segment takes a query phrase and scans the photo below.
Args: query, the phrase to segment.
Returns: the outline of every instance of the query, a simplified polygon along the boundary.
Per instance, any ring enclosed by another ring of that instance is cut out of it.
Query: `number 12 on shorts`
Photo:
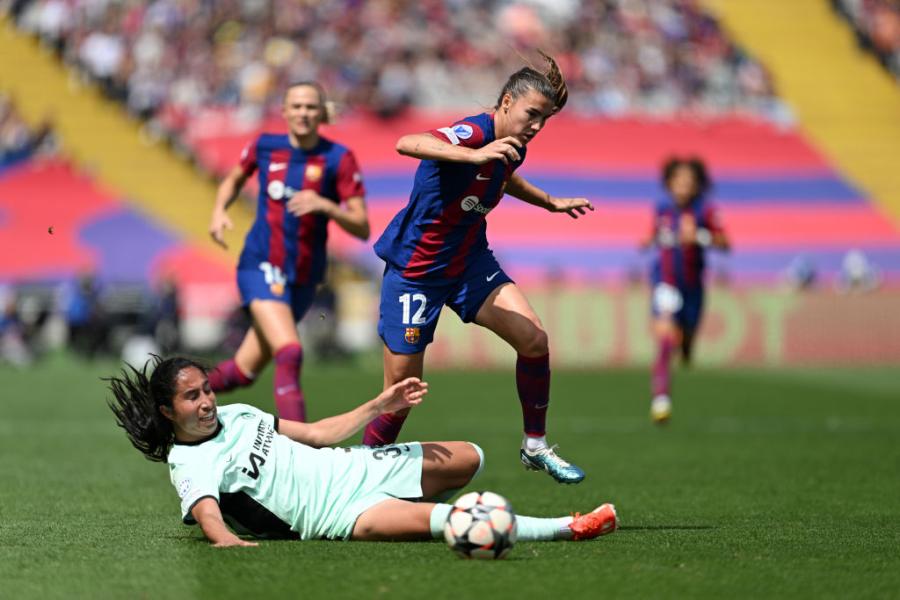
[[[421,293],[410,294],[406,293],[399,296],[398,300],[403,305],[402,323],[405,325],[420,325],[425,323],[424,313],[426,308],[427,300],[426,296]],[[417,307],[414,314],[410,318],[413,306],[417,302]]]

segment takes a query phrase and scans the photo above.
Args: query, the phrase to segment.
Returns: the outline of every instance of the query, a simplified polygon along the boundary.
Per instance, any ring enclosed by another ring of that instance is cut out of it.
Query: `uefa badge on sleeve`
[[[277,296],[281,296],[284,294],[285,288],[284,284],[280,283],[274,283],[270,285],[270,290],[273,295]]]
[[[410,344],[415,344],[419,342],[420,336],[420,328],[416,327],[405,327],[405,334],[404,338],[406,342]]]

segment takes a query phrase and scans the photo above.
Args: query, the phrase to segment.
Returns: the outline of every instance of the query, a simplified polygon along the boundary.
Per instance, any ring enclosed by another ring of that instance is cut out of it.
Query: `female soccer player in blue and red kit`
[[[243,304],[252,318],[252,325],[233,358],[223,362],[209,373],[210,385],[216,393],[249,385],[271,358],[275,358],[274,391],[276,409],[282,418],[305,421],[305,403],[299,380],[303,354],[296,326],[308,309],[325,272],[328,221],[332,220],[349,233],[363,240],[369,237],[369,226],[364,197],[365,191],[355,157],[349,149],[318,134],[319,124],[330,122],[324,92],[315,82],[293,84],[286,90],[282,113],[288,127],[288,134],[262,134],[244,150],[239,165],[228,174],[219,186],[209,231],[213,239],[224,247],[223,232],[234,227],[225,211],[254,171],[258,171],[259,189],[257,216],[247,236],[238,266],[237,280]]]
[[[721,225],[716,208],[705,199],[710,183],[704,163],[696,158],[683,159],[675,157],[668,160],[663,168],[663,184],[668,194],[655,206],[652,235],[641,245],[645,247],[656,246],[656,253],[651,272],[653,329],[658,349],[652,372],[652,387],[651,418],[658,423],[666,422],[671,416],[670,381],[670,361],[674,349],[680,347],[682,359],[686,365],[690,361],[693,344],[702,313],[704,294],[703,276],[706,248],[729,249],[729,241]]]
[[[396,143],[398,153],[420,159],[409,204],[395,216],[375,245],[376,253],[386,262],[381,295],[379,333],[384,342],[384,387],[411,376],[422,377],[425,347],[431,342],[442,306],[447,305],[465,322],[474,322],[497,333],[517,351],[516,382],[523,413],[525,436],[519,457],[528,468],[546,471],[559,482],[576,483],[584,478],[583,470],[562,460],[547,443],[545,436],[546,413],[550,398],[549,340],[540,320],[518,288],[499,265],[487,244],[485,218],[505,193],[552,212],[564,212],[575,218],[594,207],[584,198],[555,198],[533,185],[515,172],[525,159],[527,143],[542,130],[548,118],[562,109],[568,97],[565,82],[554,60],[544,54],[549,66],[546,75],[527,67],[513,74],[503,87],[494,110],[460,120],[451,126],[403,137]],[[365,430],[364,443],[370,445],[391,444],[396,438],[409,411],[400,411],[378,417]]]

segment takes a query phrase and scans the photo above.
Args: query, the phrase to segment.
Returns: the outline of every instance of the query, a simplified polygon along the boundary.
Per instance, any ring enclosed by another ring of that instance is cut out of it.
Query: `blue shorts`
[[[432,340],[442,308],[445,304],[460,316],[462,322],[473,322],[483,302],[496,288],[513,281],[500,267],[493,255],[489,252],[473,263],[460,277],[450,280],[433,279],[425,280],[409,279],[402,276],[401,272],[388,266],[385,270],[382,284],[378,332],[388,349],[399,354],[414,354],[423,351]]]
[[[249,309],[250,302],[254,300],[274,300],[286,303],[291,307],[292,313],[296,322],[300,321],[308,310],[315,297],[316,285],[307,285],[297,286],[285,283],[284,278],[276,276],[273,280],[271,271],[260,269],[239,269],[237,275],[237,281],[243,307]]]
[[[670,314],[683,331],[693,331],[697,329],[701,318],[704,301],[704,287],[698,287],[689,288],[672,286],[661,282],[654,282],[652,290],[651,303],[652,314],[656,317],[666,313]]]

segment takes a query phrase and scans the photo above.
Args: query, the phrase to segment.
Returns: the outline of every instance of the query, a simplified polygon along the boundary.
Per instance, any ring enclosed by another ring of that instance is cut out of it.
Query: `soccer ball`
[[[505,558],[517,539],[517,525],[515,515],[509,503],[504,497],[492,492],[470,492],[460,497],[453,506],[444,528],[444,536],[451,549],[463,558],[494,559]]]

